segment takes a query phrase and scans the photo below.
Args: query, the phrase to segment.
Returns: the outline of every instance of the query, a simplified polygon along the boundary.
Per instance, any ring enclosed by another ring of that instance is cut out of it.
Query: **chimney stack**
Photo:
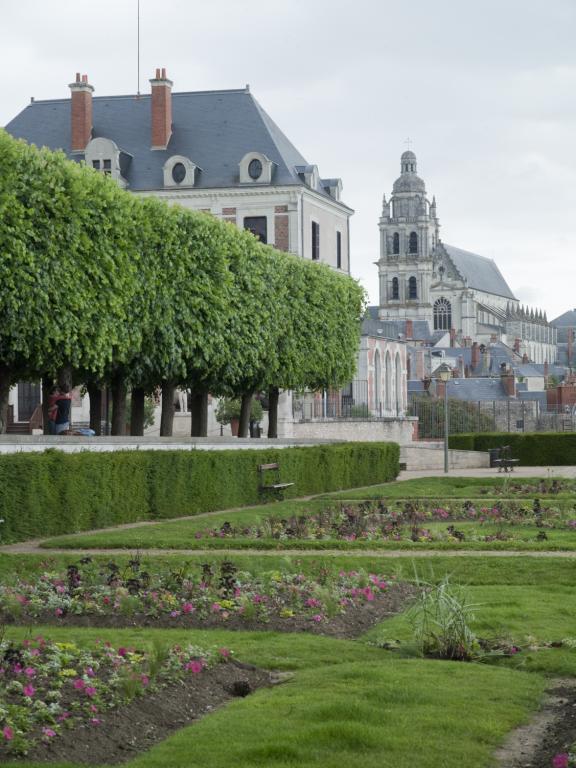
[[[478,344],[475,340],[472,345],[471,352],[471,366],[473,370],[477,367],[480,361],[480,352]]]
[[[456,329],[452,328],[450,328],[450,348],[454,348],[456,344]]]
[[[406,319],[405,324],[405,333],[406,339],[413,339],[413,320],[409,319]]]
[[[510,369],[506,369],[506,371],[501,374],[501,381],[504,389],[507,396],[512,397],[516,397],[515,373]]]
[[[75,81],[69,85],[71,92],[71,152],[83,152],[90,141],[92,136],[92,94],[94,89],[88,82],[87,75],[82,75],[77,72]]]
[[[172,113],[171,90],[174,83],[167,78],[165,68],[156,68],[156,77],[150,80],[152,88],[151,95],[151,148],[154,150],[165,150],[169,143],[172,131]]]

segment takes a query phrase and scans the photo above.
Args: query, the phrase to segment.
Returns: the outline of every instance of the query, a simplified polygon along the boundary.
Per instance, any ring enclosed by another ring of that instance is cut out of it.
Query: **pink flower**
[[[70,713],[68,712],[64,712],[58,716],[57,721],[58,722],[62,722],[69,718],[70,717]]]
[[[217,603],[213,603],[211,607],[211,611],[216,613],[217,612],[221,611],[221,606]]]
[[[88,697],[92,697],[96,695],[97,691],[95,687],[89,686],[87,688],[86,686],[84,691],[85,693]]]
[[[60,608],[56,608],[55,610],[55,614],[57,617],[61,617],[63,614],[63,610]]]
[[[78,678],[73,681],[73,686],[75,690],[83,691],[85,689],[86,685],[83,679],[79,678]]]
[[[189,662],[185,665],[185,669],[193,673],[193,674],[197,674],[201,672],[203,667],[202,662],[195,660]]]
[[[14,738],[14,733],[13,729],[9,726],[5,726],[3,729],[2,733],[6,741],[10,741]]]
[[[226,658],[230,657],[230,650],[226,648],[220,648],[218,651],[219,654],[224,658]]]
[[[47,727],[43,727],[42,730],[43,735],[47,738],[52,738],[56,736],[56,732],[52,729]]]
[[[32,678],[36,676],[36,671],[32,668],[31,667],[27,667],[26,669],[25,667],[24,673],[28,678]]]
[[[148,676],[144,674],[142,674],[141,677],[141,682],[144,688],[148,686],[150,681]]]
[[[312,620],[316,622],[320,622],[323,620],[323,616],[321,614],[317,614],[313,616],[312,615]]]
[[[95,677],[95,673],[92,667],[88,667],[85,671],[85,673],[88,677],[92,678]]]
[[[182,609],[182,610],[184,614],[189,614],[193,612],[194,612],[195,608],[193,604],[188,602],[183,604]]]
[[[565,753],[558,753],[553,759],[552,764],[553,768],[569,768],[569,754]]]
[[[117,652],[119,656],[124,657],[127,655],[128,651],[126,648],[122,647],[120,647]]]
[[[35,693],[35,689],[33,685],[31,684],[27,684],[23,689],[23,695],[28,698],[32,698],[33,697]]]
[[[95,726],[97,726],[101,724],[101,720],[97,718],[91,718],[90,721],[91,724]]]

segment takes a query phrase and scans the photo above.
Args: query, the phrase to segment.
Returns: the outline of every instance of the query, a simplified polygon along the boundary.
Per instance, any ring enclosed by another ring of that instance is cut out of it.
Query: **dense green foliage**
[[[399,469],[399,446],[392,443],[350,443],[299,448],[234,451],[137,451],[70,454],[54,451],[37,454],[26,453],[0,456],[0,515],[4,520],[0,533],[3,540],[19,540],[41,535],[60,534],[141,520],[170,518],[260,502],[258,464],[279,462],[283,481],[294,482],[289,495],[304,495],[395,479]]]
[[[451,435],[449,441],[451,448],[465,450],[485,451],[503,446],[511,446],[512,457],[518,459],[520,465],[531,466],[567,466],[576,464],[576,433],[481,433],[475,434]]]
[[[120,189],[113,180],[60,154],[37,148],[0,133],[0,433],[9,385],[17,380],[57,376],[63,369],[75,371],[75,383],[129,385],[148,392],[163,384],[179,385],[219,395],[243,395],[268,387],[322,388],[338,386],[353,377],[364,305],[364,291],[354,280],[329,268],[260,244],[252,235],[210,216],[152,199],[140,199]]]

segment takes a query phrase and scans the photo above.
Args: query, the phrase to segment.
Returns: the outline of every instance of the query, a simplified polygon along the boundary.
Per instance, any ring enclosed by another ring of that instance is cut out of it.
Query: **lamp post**
[[[448,394],[448,381],[451,379],[452,375],[451,371],[447,369],[443,369],[439,371],[439,375],[444,384],[444,472],[446,475],[449,471],[449,411]]]

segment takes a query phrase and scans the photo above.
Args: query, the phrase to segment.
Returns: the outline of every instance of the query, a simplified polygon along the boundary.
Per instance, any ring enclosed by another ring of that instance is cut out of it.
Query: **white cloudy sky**
[[[377,301],[376,259],[378,255],[377,221],[383,192],[390,193],[406,138],[410,138],[430,194],[436,194],[444,241],[494,258],[520,300],[546,309],[551,319],[576,304],[576,0],[410,0],[290,0],[221,0],[212,3],[187,0],[141,0],[143,91],[156,66],[166,67],[178,90],[237,88],[249,83],[256,97],[310,162],[318,165],[322,175],[343,177],[344,200],[357,211],[352,221],[353,271]],[[9,121],[32,97],[41,98],[65,97],[75,71],[87,72],[99,95],[136,91],[136,0],[0,0],[0,126]]]

